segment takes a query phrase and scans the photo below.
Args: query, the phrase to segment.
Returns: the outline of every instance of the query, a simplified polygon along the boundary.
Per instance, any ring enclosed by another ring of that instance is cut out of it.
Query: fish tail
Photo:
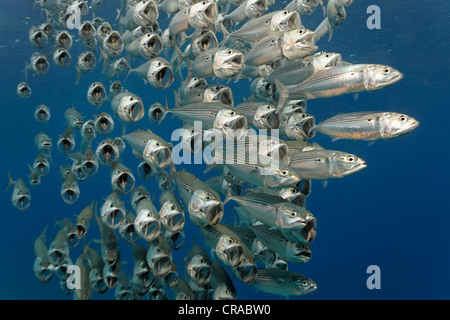
[[[124,82],[126,82],[130,74],[132,73],[133,69],[130,68],[132,67],[130,67],[128,72],[124,80]]]
[[[76,68],[77,73],[75,85],[77,85],[80,79],[81,75],[81,71],[77,65]]]
[[[166,116],[170,111],[168,105],[167,98],[165,95],[165,109],[162,116],[161,115],[161,119],[159,121],[158,126],[159,126]]]
[[[227,185],[227,194],[225,198],[222,203],[223,203],[224,207],[225,205],[225,204],[229,202],[231,200],[232,200],[233,195],[231,193],[231,189],[228,183]]]
[[[276,114],[280,114],[279,113],[289,97],[289,91],[278,79],[274,79],[275,84],[276,86],[276,90],[279,94],[278,98],[278,102],[276,108]]]
[[[116,9],[117,15],[115,19],[115,21],[117,21],[121,15],[121,10],[120,9]]]
[[[220,45],[218,46],[223,46],[228,40],[230,36],[229,32],[228,32],[223,24],[223,22],[220,23],[222,24],[220,24],[223,35],[223,39]]]
[[[5,190],[8,190],[14,183],[14,181],[11,176],[9,172],[7,172],[8,178],[9,181],[7,186]]]

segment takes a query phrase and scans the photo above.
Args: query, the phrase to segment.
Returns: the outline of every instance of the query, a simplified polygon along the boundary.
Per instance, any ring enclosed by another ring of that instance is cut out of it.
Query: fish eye
[[[385,68],[384,71],[385,74],[387,74],[391,71],[390,70],[389,68]]]
[[[305,280],[303,280],[302,282],[301,280],[301,285],[304,286],[305,286],[309,283]]]
[[[231,111],[230,115],[231,114],[233,116],[236,114],[235,111]]]
[[[367,121],[371,122],[372,120],[372,118],[368,118]]]
[[[232,50],[230,50],[229,49],[228,54],[231,54],[232,52]]]
[[[300,29],[299,32],[301,34],[305,31],[302,29]]]
[[[284,15],[288,14],[288,11],[284,11],[283,14],[286,14]]]
[[[405,116],[401,116],[400,119],[402,121],[406,121],[406,117]]]
[[[292,211],[290,215],[292,216],[290,217],[294,217],[298,214],[294,211]]]
[[[327,57],[327,58],[331,56],[328,54],[326,54],[325,57]]]
[[[283,176],[288,174],[288,171],[286,170],[282,170],[281,173]]]
[[[354,161],[354,158],[352,157],[348,157],[348,161],[350,162]]]

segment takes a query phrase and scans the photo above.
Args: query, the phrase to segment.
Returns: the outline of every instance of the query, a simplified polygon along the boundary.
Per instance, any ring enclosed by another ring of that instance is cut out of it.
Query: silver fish
[[[129,92],[123,92],[116,95],[111,102],[111,106],[114,114],[124,121],[127,122],[134,122],[138,121],[143,118],[144,114],[144,107],[141,99],[136,95]]]
[[[147,79],[150,84],[154,87],[158,89],[166,89],[172,84],[174,80],[174,76],[170,62],[165,59],[161,57],[156,57],[149,61],[150,63],[147,74]]]
[[[155,123],[159,123],[162,118],[163,115],[165,110],[164,106],[160,103],[159,102],[155,102],[149,107],[148,116],[149,121]]]
[[[30,168],[30,173],[28,176],[29,178],[29,182],[31,186],[39,186],[41,182],[41,176],[40,172],[38,168],[34,168],[29,165],[31,164],[28,164],[29,170]]]
[[[35,239],[34,244],[35,261],[34,262],[33,269],[36,276],[42,283],[46,283],[50,281],[53,275],[53,265],[48,255],[48,249],[46,243],[46,235],[47,225],[41,234]]]
[[[140,237],[141,237],[147,241],[151,241],[159,236],[160,232],[160,225],[158,211],[150,199],[144,198],[137,203],[136,212],[136,218],[134,222],[135,228]]]
[[[272,269],[263,269],[257,268],[255,281],[251,283],[252,287],[258,290],[274,294],[285,296],[295,295],[297,296],[310,293],[317,289],[317,286],[315,282],[307,277],[299,274],[292,271]]]
[[[38,122],[45,123],[49,121],[51,116],[50,109],[46,105],[42,104],[37,107],[36,107],[34,115],[35,118]]]
[[[121,163],[117,163],[111,167],[111,182],[112,190],[122,194],[126,194],[130,192],[133,188],[135,183],[135,179],[133,174],[132,174],[131,170]]]
[[[96,154],[98,159],[101,164],[106,165],[113,165],[117,160],[119,156],[119,150],[113,139],[112,139],[108,137],[109,138],[107,138],[100,142],[96,150]]]
[[[66,230],[60,229],[56,234],[54,239],[49,246],[48,255],[53,265],[58,266],[62,265],[66,260],[69,256],[69,247]]]
[[[107,94],[106,90],[103,84],[99,82],[96,81],[91,84],[88,89],[87,95],[87,99],[90,104],[98,107],[99,106],[106,100]]]
[[[419,122],[413,118],[403,114],[391,112],[355,112],[351,113],[339,114],[320,123],[316,126],[316,130],[333,138],[333,140],[341,139],[362,140],[367,140],[390,139],[395,138],[410,132],[419,126]]]
[[[149,266],[155,273],[161,277],[166,275],[172,268],[172,257],[171,248],[163,237],[160,235],[148,242],[148,249],[146,259]]]
[[[95,139],[97,135],[95,129],[95,125],[94,121],[91,119],[84,122],[80,129],[80,133],[83,141],[84,146],[88,145]]]
[[[76,229],[78,238],[80,239],[84,237],[89,229],[91,222],[93,217],[97,215],[96,213],[97,211],[97,200],[93,199],[90,204],[83,209],[77,216],[76,214]]]
[[[125,50],[126,50],[127,54],[134,58],[143,57],[147,59],[153,58],[159,55],[163,48],[162,40],[157,33],[148,33],[143,35],[136,39],[126,46]]]
[[[114,121],[112,117],[106,112],[101,112],[100,114],[96,115],[94,115],[94,125],[95,131],[99,134],[106,135],[111,133],[114,128]]]
[[[73,172],[69,169],[70,170],[67,170],[60,166],[60,169],[62,177],[62,183],[61,187],[60,194],[64,202],[70,205],[74,203],[78,200],[80,193],[80,191],[79,186],[77,182],[77,178]]]
[[[55,45],[56,46],[64,49],[69,50],[71,49],[73,44],[73,40],[71,36],[68,31],[64,30],[61,30],[57,32],[53,41]]]
[[[67,49],[61,48],[57,48],[53,53],[53,58],[52,56],[53,63],[59,67],[64,68],[65,68],[70,65],[71,61],[71,57],[69,51],[68,53]]]
[[[39,151],[50,152],[52,147],[52,139],[46,134],[42,132],[35,136],[34,141]]]
[[[222,267],[218,261],[213,261],[211,266],[212,272],[210,283],[214,289],[213,298],[215,300],[232,300],[236,299],[236,290],[234,285],[226,270]]]
[[[30,205],[30,201],[31,199],[29,191],[23,180],[20,178],[16,179],[18,180],[13,180],[8,171],[8,176],[9,182],[7,186],[6,190],[10,188],[12,186],[14,186],[12,195],[11,200],[14,206],[18,209],[23,211],[27,209]]]
[[[100,209],[100,215],[104,223],[110,228],[115,230],[121,225],[125,218],[126,213],[125,211],[124,204],[117,192],[113,191],[105,200],[103,204]]]
[[[25,64],[25,73],[30,72],[36,75],[44,75],[48,73],[50,66],[47,56],[44,55],[37,52],[34,52],[30,58],[30,62]]]
[[[135,216],[133,212],[129,210],[126,210],[126,215],[124,220],[122,223],[119,227],[119,233],[124,240],[129,243],[135,243],[140,237],[136,231],[134,226]]]
[[[81,77],[84,73],[92,71],[95,68],[97,60],[93,52],[89,51],[83,51],[78,57],[78,63],[76,67],[77,75],[76,80],[76,84],[78,83]]]
[[[19,97],[20,98],[29,98],[32,92],[31,88],[29,84],[25,82],[20,82],[17,86],[17,94]]]
[[[72,108],[68,108],[64,113],[65,119],[69,127],[71,127],[73,129],[79,129],[82,127],[83,121],[83,117],[72,105]]]
[[[46,45],[48,41],[48,37],[46,33],[40,29],[36,27],[31,27],[29,31],[29,40],[32,46],[36,47],[37,48],[44,48]]]
[[[70,127],[64,131],[60,136],[58,140],[57,145],[59,151],[64,154],[68,154],[72,152],[74,149],[76,144],[75,141],[75,136],[73,131]]]
[[[33,169],[38,169],[39,173],[40,173],[41,177],[47,175],[50,169],[50,160],[49,162],[50,155],[42,153],[40,153],[35,159],[33,163]]]
[[[117,261],[119,256],[118,239],[114,229],[110,228],[99,216],[95,216],[100,232],[101,240],[101,250],[102,256],[101,254],[102,259],[106,264],[110,265],[114,265]]]
[[[199,286],[206,286],[210,281],[212,273],[211,267],[213,263],[203,248],[195,244],[195,240],[193,246],[190,250],[188,250],[184,259],[185,265],[185,273],[188,278],[193,281]]]

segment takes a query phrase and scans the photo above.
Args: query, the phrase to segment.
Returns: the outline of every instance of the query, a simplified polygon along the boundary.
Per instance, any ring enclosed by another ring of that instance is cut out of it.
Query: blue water
[[[391,141],[380,141],[370,146],[366,142],[344,141],[331,142],[330,138],[318,134],[312,140],[327,148],[354,153],[367,161],[368,167],[354,175],[341,179],[328,181],[326,188],[320,181],[314,181],[307,205],[318,221],[318,235],[311,245],[312,259],[304,265],[289,264],[289,269],[308,276],[318,284],[318,289],[309,295],[289,299],[450,299],[450,219],[448,201],[450,197],[448,161],[450,155],[448,132],[450,115],[448,97],[450,67],[449,52],[450,4],[445,0],[426,0],[418,2],[385,0],[381,1],[357,1],[347,9],[347,19],[335,31],[330,43],[325,36],[318,42],[319,50],[341,53],[344,60],[353,63],[374,63],[392,66],[404,73],[404,78],[394,86],[371,93],[361,93],[356,101],[352,95],[309,101],[307,110],[319,122],[338,113],[365,110],[393,111],[407,114],[420,121],[420,126],[409,134]],[[55,148],[58,137],[65,129],[64,111],[73,104],[88,119],[100,111],[112,112],[108,102],[97,109],[86,101],[87,88],[94,80],[110,84],[101,74],[101,63],[93,72],[85,74],[76,87],[76,57],[84,48],[79,41],[71,48],[72,64],[64,70],[52,64],[48,74],[28,78],[33,91],[29,99],[17,99],[16,85],[24,80],[23,65],[36,50],[28,42],[28,29],[45,21],[39,9],[33,10],[32,1],[19,0],[14,2],[2,0],[0,4],[0,26],[1,158],[0,185],[7,186],[7,170],[15,180],[20,177],[27,182],[28,166],[38,153],[33,140],[36,134],[43,131],[53,138],[52,168],[39,187],[29,187],[32,199],[30,208],[22,212],[13,207],[10,200],[12,190],[1,192],[0,251],[0,299],[74,299],[71,295],[63,294],[56,278],[43,285],[33,274],[33,241],[48,224],[47,241],[52,242],[57,230],[53,223],[66,217],[73,219],[95,196],[101,202],[111,191],[108,167],[101,166],[97,175],[80,183],[81,197],[73,206],[66,205],[59,195],[61,178],[58,166],[72,163]],[[126,83],[120,78],[125,88],[141,97],[146,108],[155,101],[163,103],[165,95],[173,104],[172,90],[178,83],[164,91],[156,90],[132,74]],[[127,133],[139,128],[150,128],[169,141],[172,130],[180,126],[180,121],[168,117],[160,127],[150,123],[145,119],[127,127]],[[181,262],[194,234],[198,243],[203,244],[203,239],[195,225],[188,221],[185,228],[186,244],[173,256],[183,274]],[[259,292],[235,279],[238,299],[285,299],[275,295]],[[367,7],[373,3],[381,8],[381,30],[370,30],[366,27]],[[366,268],[376,264],[381,270],[381,289],[368,290]],[[106,0],[96,15],[113,22],[120,0]],[[52,118],[48,124],[39,124],[33,117],[34,110],[41,103],[51,108]],[[232,85],[235,103],[251,95],[246,80]],[[120,247],[127,272],[132,270],[131,246],[120,239]],[[303,24],[312,30],[321,22],[322,14],[320,8],[311,16],[302,17]],[[138,163],[128,146],[123,157],[124,163],[134,171]],[[137,185],[144,184],[151,193],[159,194],[154,180],[142,181],[137,176]],[[203,180],[204,165],[192,165],[185,167]],[[114,299],[114,290],[108,290],[103,296],[93,292],[91,299]],[[93,222],[87,235],[88,239],[99,239],[98,228]],[[225,221],[233,221],[231,203],[226,205]],[[70,251],[74,262],[82,250],[80,246]],[[118,122],[111,137],[120,136],[122,127]],[[161,12],[160,25],[167,26],[168,20],[165,13]],[[77,135],[78,146],[82,139]]]

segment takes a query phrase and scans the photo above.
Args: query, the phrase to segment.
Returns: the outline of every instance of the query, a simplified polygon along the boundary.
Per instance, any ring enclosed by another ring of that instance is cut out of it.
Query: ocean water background
[[[450,299],[450,213],[448,202],[450,198],[448,160],[450,153],[448,133],[450,115],[448,97],[450,75],[449,52],[450,4],[446,0],[402,1],[369,1],[355,1],[347,10],[347,19],[336,29],[329,43],[326,36],[318,41],[319,51],[341,52],[344,60],[353,63],[374,63],[392,66],[404,73],[404,78],[392,87],[370,93],[361,93],[355,101],[353,95],[309,101],[307,110],[319,122],[338,113],[370,110],[403,112],[420,120],[420,126],[410,134],[391,141],[379,141],[369,146],[367,142],[335,141],[318,133],[312,140],[326,148],[354,153],[367,161],[369,167],[354,175],[341,179],[328,181],[326,188],[320,181],[313,181],[311,194],[306,206],[318,219],[318,235],[311,245],[312,257],[308,263],[300,265],[289,263],[289,269],[310,277],[318,284],[318,290],[308,295],[289,299]],[[38,7],[33,10],[33,1],[1,1],[0,5],[0,55],[1,81],[0,135],[2,139],[0,186],[8,185],[7,171],[15,179],[20,177],[27,182],[28,166],[39,152],[34,143],[34,136],[43,131],[53,138],[52,165],[50,173],[43,178],[40,187],[30,187],[31,205],[24,213],[14,208],[10,201],[12,189],[0,193],[1,212],[0,235],[0,299],[73,299],[72,295],[63,294],[56,278],[43,285],[33,274],[33,242],[48,224],[47,243],[51,242],[56,233],[55,221],[68,217],[73,219],[95,196],[101,202],[111,191],[108,167],[102,166],[94,177],[79,183],[81,191],[80,199],[72,206],[65,205],[60,196],[61,177],[58,166],[72,163],[55,148],[58,136],[66,129],[63,112],[73,104],[87,119],[102,111],[112,112],[108,102],[97,109],[86,101],[87,87],[96,80],[109,86],[109,81],[101,75],[101,62],[92,73],[86,73],[75,87],[76,57],[85,48],[77,40],[71,50],[72,64],[64,70],[53,65],[45,76],[28,76],[33,92],[29,99],[19,99],[16,94],[16,85],[24,79],[24,64],[35,50],[28,42],[28,29],[45,21]],[[147,110],[150,104],[157,101],[163,103],[165,95],[172,104],[174,100],[172,92],[178,82],[165,91],[156,90],[132,74],[126,83],[120,78],[125,88],[141,97]],[[162,125],[150,124],[145,116],[140,122],[127,126],[127,133],[139,128],[149,128],[168,140],[173,130],[182,124],[176,119],[167,117]],[[180,274],[183,274],[181,261],[194,236],[197,242],[206,248],[197,227],[188,221],[185,228],[186,242],[174,255]],[[235,279],[238,299],[285,299],[276,295],[259,292]],[[381,8],[381,30],[370,30],[366,27],[367,7],[373,4]],[[114,20],[120,0],[106,0],[95,14],[109,21]],[[368,290],[366,268],[375,264],[381,269],[381,289]],[[40,124],[33,117],[34,109],[41,104],[50,106],[52,117],[48,124]],[[251,95],[247,80],[231,85],[236,103]],[[132,268],[131,246],[119,239],[124,269],[129,272]],[[313,30],[323,18],[319,7],[312,16],[302,16],[302,23]],[[123,162],[136,173],[137,160],[128,146],[123,155]],[[203,174],[204,165],[182,166],[203,180],[217,173]],[[159,194],[154,180],[142,181],[137,177],[137,185],[143,184],[152,193]],[[99,239],[98,228],[93,221],[87,235],[88,239]],[[114,299],[114,288],[103,295],[93,293],[91,299]],[[232,204],[228,203],[224,221],[233,222]],[[70,251],[74,262],[82,250],[80,246]],[[169,18],[161,11],[159,23],[167,26]],[[121,123],[117,121],[113,137],[121,134]],[[286,3],[277,2],[271,9],[282,8]],[[129,195],[125,195],[126,207],[130,208]],[[77,145],[82,142],[77,133]]]

